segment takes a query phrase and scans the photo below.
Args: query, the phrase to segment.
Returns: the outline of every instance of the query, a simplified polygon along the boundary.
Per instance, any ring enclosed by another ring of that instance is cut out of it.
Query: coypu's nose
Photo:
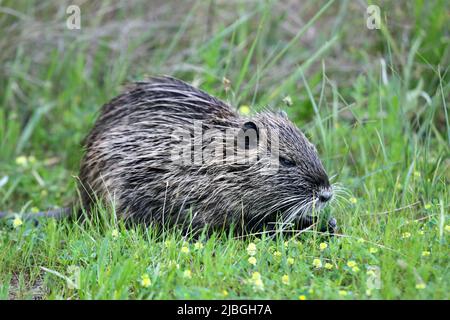
[[[332,192],[330,191],[324,190],[319,193],[319,201],[324,203],[329,201],[332,197]]]

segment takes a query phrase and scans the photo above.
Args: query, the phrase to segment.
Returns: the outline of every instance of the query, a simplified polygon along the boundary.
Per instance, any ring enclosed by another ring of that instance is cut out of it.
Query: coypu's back
[[[134,220],[160,224],[223,227],[233,223],[240,224],[253,230],[276,220],[281,211],[282,219],[291,222],[307,216],[313,207],[319,208],[329,199],[319,200],[318,195],[331,193],[327,176],[319,159],[315,148],[306,138],[285,116],[270,112],[259,114],[249,119],[241,117],[223,102],[179,80],[166,77],[160,77],[137,83],[127,91],[103,106],[95,125],[85,141],[85,155],[81,163],[80,180],[83,206],[87,211],[95,203],[94,199],[115,203],[117,215]],[[254,163],[239,163],[229,162],[224,150],[225,161],[206,158],[199,163],[179,163],[173,160],[173,152],[181,143],[181,134],[186,133],[205,150],[205,140],[215,140],[215,146],[221,148],[226,140],[224,132],[238,133],[249,128],[256,130],[258,137],[279,135],[279,155],[264,150],[261,154],[259,143],[254,151],[246,144],[243,151],[255,154]],[[265,174],[270,159],[275,156],[281,160],[277,173]],[[199,141],[195,136],[195,123],[201,123],[201,132],[214,132],[202,136]]]
[[[222,119],[226,121],[232,119],[238,118],[238,116],[232,109],[232,108],[220,100],[211,96],[203,91],[193,87],[182,81],[171,77],[153,77],[147,80],[149,81],[137,82],[129,86],[127,90],[103,106],[95,124],[85,141],[85,147],[89,148],[93,142],[107,130],[119,125],[137,124],[132,122],[142,122],[136,126],[143,126],[146,130],[150,120],[156,122],[149,125],[156,127],[159,117],[164,117],[160,123],[174,121],[191,122],[197,120],[217,120]],[[150,119],[153,115],[154,119]]]
[[[169,77],[154,77],[144,82],[137,82],[128,87],[127,91],[121,94],[102,107],[99,115],[91,131],[84,141],[85,152],[80,171],[80,189],[83,207],[87,210],[98,200],[114,201],[122,215],[145,221],[163,221],[163,213],[158,210],[165,206],[160,196],[166,193],[166,181],[172,181],[176,173],[170,162],[172,132],[178,128],[191,128],[195,121],[200,121],[205,125],[229,127],[238,125],[238,115],[225,103],[177,79]],[[144,189],[139,186],[150,186],[151,188]]]

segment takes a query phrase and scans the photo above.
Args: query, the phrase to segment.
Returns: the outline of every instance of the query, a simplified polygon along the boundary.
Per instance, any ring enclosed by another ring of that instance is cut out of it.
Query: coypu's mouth
[[[301,229],[305,229],[316,225],[321,232],[325,232],[334,233],[337,231],[337,223],[335,218],[324,212],[326,207],[328,207],[329,201],[332,197],[332,194],[325,197],[328,199],[321,199],[320,195],[312,201],[310,206],[306,208],[303,212],[300,212],[294,220],[295,225]]]
[[[305,212],[297,216],[294,220],[289,222],[285,222],[279,221],[281,217],[279,212],[267,216],[263,219],[254,224],[248,223],[247,228],[252,232],[258,231],[264,228],[267,230],[276,230],[278,229],[286,231],[293,229],[297,231],[303,230],[311,227],[315,230],[332,234],[337,231],[337,226],[336,219],[332,217],[326,218],[319,214],[313,215]]]
[[[277,210],[267,214],[262,218],[255,216],[247,222],[247,228],[254,231],[264,229],[273,230],[278,229],[286,231],[291,230],[289,229],[301,230],[312,227],[316,230],[320,230],[320,232],[325,232],[334,233],[337,227],[335,218],[330,217],[327,219],[328,214],[323,213],[324,209],[327,207],[332,195],[329,195],[326,200],[320,198],[319,196],[313,197],[308,201],[303,200],[295,205],[286,205],[278,208]]]
[[[305,229],[310,227],[314,225],[315,224],[320,224],[318,225],[320,232],[327,232],[333,234],[337,231],[337,222],[335,218],[333,217],[329,217],[326,222],[327,223],[321,223],[321,219],[317,216],[306,215],[308,216],[300,217],[300,218],[297,222],[300,228],[301,229]]]

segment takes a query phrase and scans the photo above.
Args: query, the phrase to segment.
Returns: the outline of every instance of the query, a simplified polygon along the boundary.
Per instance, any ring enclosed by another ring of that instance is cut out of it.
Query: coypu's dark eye
[[[280,155],[279,160],[280,164],[283,166],[288,167],[292,167],[296,166],[296,163],[289,159],[285,158],[281,156]]]

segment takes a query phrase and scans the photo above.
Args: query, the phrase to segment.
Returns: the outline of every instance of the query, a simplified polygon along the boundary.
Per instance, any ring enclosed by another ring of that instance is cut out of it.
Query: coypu
[[[154,77],[145,82],[138,82],[103,106],[93,128],[84,141],[85,153],[81,163],[79,178],[79,188],[81,195],[81,207],[88,211],[99,200],[107,203],[113,202],[118,216],[133,222],[161,225],[180,226],[196,230],[206,227],[211,230],[233,227],[243,232],[253,232],[265,229],[274,230],[277,221],[281,221],[282,230],[292,225],[296,228],[309,227],[316,219],[311,212],[321,210],[332,197],[332,189],[316,149],[284,113],[265,111],[248,118],[237,114],[229,105],[182,81],[169,77]],[[329,219],[327,230],[333,232],[336,225],[335,219]]]

